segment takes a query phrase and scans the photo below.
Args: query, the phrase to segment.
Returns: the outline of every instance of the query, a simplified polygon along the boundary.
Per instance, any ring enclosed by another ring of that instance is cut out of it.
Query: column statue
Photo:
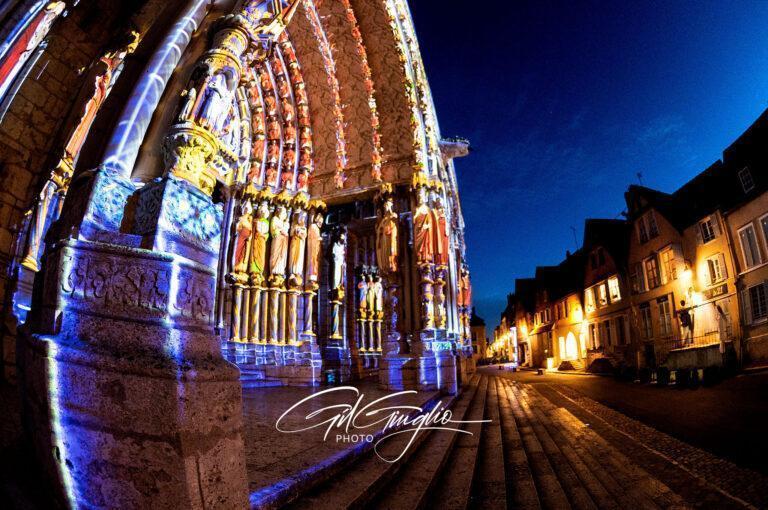
[[[393,209],[393,200],[391,196],[387,196],[384,200],[382,207],[383,211],[376,228],[377,237],[376,241],[377,257],[378,267],[386,273],[396,273],[398,268],[398,215]]]
[[[413,215],[414,237],[414,251],[417,263],[422,264],[433,262],[434,254],[434,245],[433,232],[435,227],[434,220],[427,202],[426,189],[423,187],[419,187],[416,195],[417,201],[417,206]]]
[[[279,205],[276,212],[271,221],[270,228],[270,234],[272,238],[272,242],[270,258],[270,274],[274,276],[283,276],[286,270],[288,246],[288,228],[287,211],[285,205]]]
[[[293,222],[291,226],[290,254],[289,255],[289,272],[290,276],[297,284],[301,285],[304,266],[305,245],[308,232],[306,224],[307,213],[302,209],[297,209],[293,215]]]
[[[254,230],[250,262],[249,272],[254,275],[263,276],[266,268],[266,256],[267,242],[270,234],[269,205],[267,200],[262,200],[259,205],[254,223]]]
[[[237,273],[246,273],[250,254],[249,251],[251,244],[251,236],[253,228],[253,223],[252,206],[249,200],[244,200],[241,205],[240,210],[240,215],[235,228],[235,244],[233,252],[232,267],[232,272]]]

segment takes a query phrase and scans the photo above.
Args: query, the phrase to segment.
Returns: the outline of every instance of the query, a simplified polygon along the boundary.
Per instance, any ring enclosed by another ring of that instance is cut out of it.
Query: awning
[[[549,332],[553,329],[554,323],[552,322],[553,323],[543,324],[534,329],[530,334],[533,335],[541,333]]]

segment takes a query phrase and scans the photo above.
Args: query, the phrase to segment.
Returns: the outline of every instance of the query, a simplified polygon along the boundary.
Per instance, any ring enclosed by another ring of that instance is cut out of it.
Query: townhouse
[[[734,276],[736,291],[740,305],[739,312],[740,320],[732,321],[741,340],[738,354],[744,364],[768,362],[768,170],[768,112],[764,112],[762,116],[741,136],[723,152],[723,165],[729,170],[719,184],[719,191],[723,197],[723,214],[725,225],[725,235],[730,245],[735,267]]]
[[[613,366],[635,366],[637,362],[637,349],[630,340],[631,304],[627,274],[627,257],[629,225],[625,220],[607,219],[589,219],[585,221],[583,247],[585,258],[583,287],[584,317],[582,332],[584,341],[587,366],[591,365],[595,360],[605,358],[611,362],[605,368]]]
[[[585,222],[583,247],[557,266],[538,267],[534,279],[516,279],[516,334],[519,363],[524,366],[575,368],[586,366],[597,370],[640,369],[640,373],[675,372],[717,366],[768,362],[768,152],[768,110],[724,152],[722,158],[671,194],[632,184],[625,193],[626,219],[589,219]]]

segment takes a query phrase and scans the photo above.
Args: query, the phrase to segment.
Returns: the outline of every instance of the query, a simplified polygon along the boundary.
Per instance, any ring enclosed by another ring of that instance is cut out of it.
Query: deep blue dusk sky
[[[644,185],[671,192],[708,166],[768,105],[768,1],[654,1],[576,2],[496,0],[489,2],[468,2],[464,0],[410,0],[411,7],[444,136],[466,136],[476,151],[456,164],[467,229],[468,257],[472,274],[476,307],[492,331],[516,278],[532,276],[537,265],[556,264],[575,246],[573,227],[580,245],[585,217],[615,218],[625,208],[623,193],[641,171]]]

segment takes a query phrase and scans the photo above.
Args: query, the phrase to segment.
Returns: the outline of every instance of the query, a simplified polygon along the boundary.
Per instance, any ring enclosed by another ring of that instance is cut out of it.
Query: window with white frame
[[[649,289],[653,289],[657,287],[661,284],[658,263],[656,257],[652,256],[645,260],[644,265]]]
[[[642,303],[639,308],[640,312],[641,324],[641,334],[643,339],[647,340],[653,337],[652,323],[652,319],[650,305],[649,303]]]
[[[710,217],[700,222],[699,223],[699,227],[702,243],[707,243],[715,239],[716,236],[713,224],[713,219],[714,218]]]
[[[611,276],[607,281],[609,292],[610,299],[612,303],[619,302],[621,299],[621,295],[620,290],[619,281],[617,276]]]
[[[727,276],[725,265],[724,256],[723,254],[718,254],[708,258],[706,260],[708,272],[708,285],[714,285],[724,280]]]
[[[641,244],[645,243],[649,240],[658,236],[659,234],[658,226],[656,221],[654,211],[649,211],[637,220],[637,231],[639,240]]]
[[[602,283],[597,286],[598,302],[600,306],[606,306],[608,303],[607,292],[605,283]]]
[[[738,231],[745,268],[748,269],[762,263],[762,260],[758,244],[755,230],[753,224],[749,224]]]
[[[675,260],[673,249],[669,248],[660,253],[661,267],[661,279],[663,285],[677,278]]]
[[[766,300],[766,286],[764,283],[750,287],[746,290],[745,303],[748,309],[746,315],[750,323],[752,323],[766,319],[768,316],[768,304]]]
[[[763,239],[765,242],[766,251],[768,252],[768,214],[763,216],[759,220],[763,235]]]
[[[657,299],[657,303],[659,315],[659,327],[660,335],[664,336],[668,336],[672,334],[672,325],[671,308],[669,300],[667,296]]]
[[[590,345],[592,349],[596,349],[598,346],[598,341],[595,323],[591,323],[589,326],[589,331]]]
[[[747,193],[752,190],[755,186],[754,181],[752,177],[750,169],[748,167],[744,167],[743,169],[738,172],[739,179],[741,183],[744,193]]]
[[[589,288],[585,290],[585,306],[587,312],[591,312],[595,310],[595,304],[593,288]]]

